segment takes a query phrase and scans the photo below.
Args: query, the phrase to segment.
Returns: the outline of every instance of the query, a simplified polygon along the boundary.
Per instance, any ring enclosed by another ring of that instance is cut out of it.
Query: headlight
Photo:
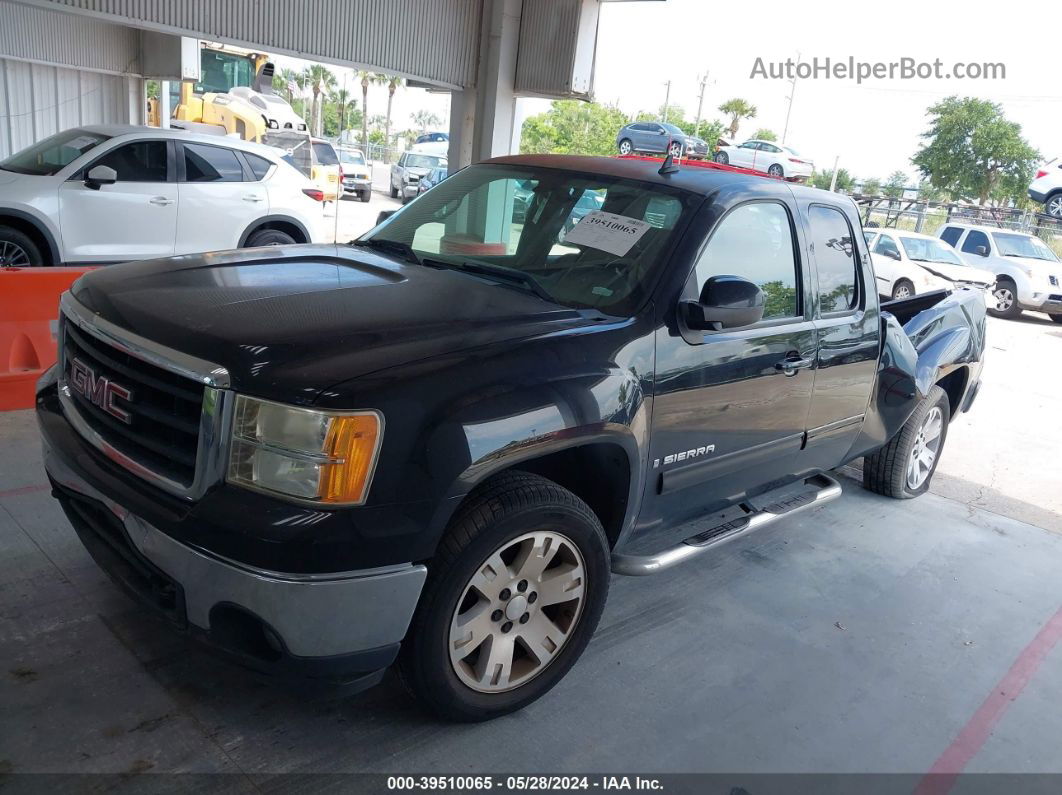
[[[382,438],[382,416],[376,411],[345,412],[300,408],[240,395],[236,399],[227,479],[231,483],[254,489],[323,504],[359,504],[365,501]]]

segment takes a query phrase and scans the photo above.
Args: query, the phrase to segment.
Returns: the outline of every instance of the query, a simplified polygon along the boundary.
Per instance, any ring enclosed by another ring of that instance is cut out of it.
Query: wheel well
[[[54,249],[48,237],[37,225],[23,217],[7,215],[0,212],[0,226],[5,226],[15,229],[29,237],[38,248],[46,261],[39,264],[46,265],[53,265],[55,254]]]
[[[534,473],[552,480],[580,497],[600,519],[611,547],[615,545],[627,514],[630,480],[630,462],[622,446],[606,442],[574,447],[514,465],[513,469]]]
[[[293,222],[280,219],[273,219],[257,225],[249,229],[245,234],[241,245],[245,245],[252,235],[260,231],[267,230],[275,230],[283,232],[291,236],[296,243],[305,243],[309,242],[305,233],[298,225]]]
[[[961,402],[965,392],[969,376],[968,367],[962,366],[940,379],[937,383],[948,395],[950,408],[950,415],[953,419],[960,410]]]

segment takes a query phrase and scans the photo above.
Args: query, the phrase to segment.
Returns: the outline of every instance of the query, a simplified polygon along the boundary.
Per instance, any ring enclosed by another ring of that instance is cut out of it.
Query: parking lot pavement
[[[1058,494],[1035,491],[1057,470],[1058,425],[1046,422],[1058,382],[1040,380],[1050,352],[1062,344],[1062,330],[1031,317],[1023,323],[992,321],[984,390],[974,410],[951,427],[938,492],[954,482],[959,499],[932,493],[912,502],[883,499],[844,479],[844,496],[820,509],[797,515],[655,578],[615,578],[604,618],[584,657],[553,692],[523,711],[488,724],[451,727],[426,718],[393,680],[351,699],[311,701],[253,678],[171,633],[126,598],[92,563],[46,490],[32,413],[0,412],[0,661],[0,771],[102,772],[231,771],[256,786],[267,773],[386,771],[441,772],[696,771],[923,772],[963,764],[969,771],[1062,772],[1056,739],[1062,735],[1062,643],[1062,534],[1042,528],[1057,520]],[[1001,410],[1026,421],[1000,420]]]
[[[376,224],[376,220],[380,211],[398,209],[402,204],[397,200],[391,199],[386,192],[374,186],[370,202],[364,203],[355,199],[346,199],[336,203],[330,203],[324,210],[329,239],[333,239],[341,243],[345,243],[359,236]]]

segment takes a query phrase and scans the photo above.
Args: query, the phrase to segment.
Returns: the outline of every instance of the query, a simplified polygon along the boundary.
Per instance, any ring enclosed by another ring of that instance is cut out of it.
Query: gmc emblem
[[[76,357],[72,361],[70,371],[70,378],[72,387],[89,401],[117,419],[127,424],[131,423],[131,414],[116,405],[115,398],[120,398],[126,401],[132,401],[132,391],[102,376],[97,376],[93,369]]]

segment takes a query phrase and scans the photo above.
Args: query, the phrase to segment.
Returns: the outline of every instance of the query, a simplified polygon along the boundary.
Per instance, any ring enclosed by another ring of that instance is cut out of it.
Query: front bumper
[[[420,183],[418,179],[417,181],[405,182],[403,183],[401,189],[400,194],[402,198],[414,198],[419,195],[419,187]]]
[[[344,178],[343,183],[343,189],[345,194],[357,194],[366,193],[371,190],[371,179]]]
[[[44,437],[45,466],[55,494],[82,541],[98,564],[133,596],[175,625],[246,666],[283,678],[312,679],[357,690],[375,684],[395,658],[417,604],[426,575],[425,566],[408,564],[329,574],[288,574],[260,569],[226,559],[177,541],[97,489]]]

